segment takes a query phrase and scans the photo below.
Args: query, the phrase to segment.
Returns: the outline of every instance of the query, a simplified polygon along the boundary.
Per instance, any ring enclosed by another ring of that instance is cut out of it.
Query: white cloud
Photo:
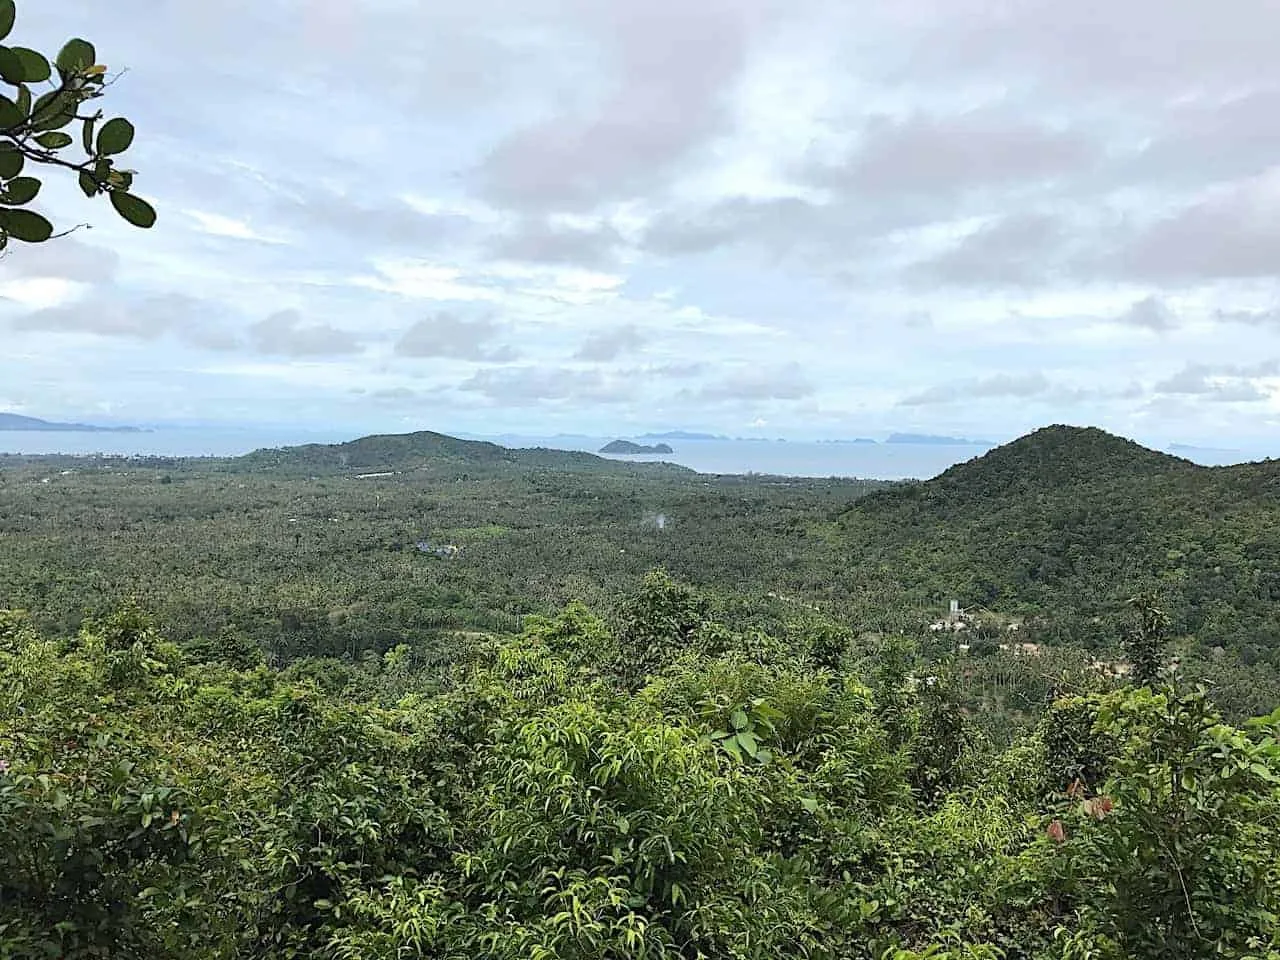
[[[0,281],[0,300],[7,300],[29,309],[47,309],[62,306],[75,300],[83,288],[79,283],[56,277],[33,277],[23,279]]]
[[[182,211],[195,220],[203,232],[213,236],[267,243],[280,243],[284,241],[265,236],[255,231],[247,222],[218,214],[192,209]]]

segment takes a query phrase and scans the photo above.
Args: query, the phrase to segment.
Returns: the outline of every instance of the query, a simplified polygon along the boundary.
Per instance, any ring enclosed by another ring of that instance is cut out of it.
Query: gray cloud
[[[999,374],[983,378],[936,385],[900,400],[899,406],[926,406],[950,404],[961,401],[1003,398],[1027,399],[1044,395],[1053,390],[1053,385],[1043,373],[1036,372],[1027,374]]]
[[[1221,322],[1257,327],[1275,327],[1280,330],[1280,307],[1261,310],[1217,310],[1214,317]]]
[[[732,198],[700,210],[672,209],[663,211],[648,225],[643,241],[644,248],[652,252],[672,256],[700,253],[745,242],[756,242],[775,249],[796,242],[810,243],[824,232],[825,213],[808,202],[794,198],[763,200]]]
[[[678,379],[686,379],[703,375],[709,368],[709,364],[702,362],[677,362],[643,367],[631,372],[627,375],[648,376],[656,376],[661,378]]]
[[[816,166],[811,173],[818,182],[872,196],[948,196],[964,190],[989,186],[1000,187],[1049,179],[1079,171],[1094,161],[1094,147],[1090,140],[1023,119],[986,110],[957,115],[917,115],[906,118],[876,117],[867,121],[859,147],[844,163],[836,167]]]
[[[739,401],[795,400],[813,396],[815,388],[799,364],[793,363],[775,367],[741,370],[696,390],[681,391],[681,398],[703,402],[715,403]]]
[[[1151,98],[1196,89],[1238,90],[1242,85],[1274,68],[1274,50],[1270,42],[1279,17],[1271,0],[1236,0],[1227,8],[1190,0],[1126,0],[1122,3],[1088,0],[1067,6],[1048,0],[1023,0],[994,6],[986,0],[909,0],[878,16],[879,26],[910,32],[915,42],[901,62],[901,75],[925,82],[973,82],[1017,75],[1044,97],[1072,94],[1080,98]]]
[[[647,339],[635,325],[625,325],[614,329],[597,331],[589,335],[575,354],[574,359],[596,362],[608,362],[616,360],[623,355],[639,352],[646,345]]]
[[[1190,282],[1221,279],[1275,276],[1280,258],[1280,169],[1273,173],[1229,185],[1138,231],[1108,259],[1121,274],[1159,282]]]
[[[334,327],[326,323],[307,323],[297,310],[284,310],[273,314],[248,328],[251,345],[260,353],[301,359],[356,355],[362,351],[360,338],[352,332]]]
[[[299,185],[277,199],[280,220],[306,235],[321,231],[343,239],[345,243],[357,240],[382,248],[433,249],[445,243],[462,241],[475,232],[475,224],[465,216],[449,213],[426,213],[397,198],[372,193],[370,199],[357,199],[348,194],[314,185]]]
[[[1189,364],[1176,374],[1156,384],[1153,389],[1156,394],[1199,398],[1215,402],[1256,402],[1268,400],[1270,395],[1253,382],[1254,377],[1280,372],[1280,363],[1270,361],[1248,367],[1230,365],[1216,366],[1200,364]]]
[[[1015,213],[988,223],[963,238],[950,249],[929,260],[918,263],[910,273],[921,282],[979,286],[1015,286],[1041,282],[1047,278],[1053,250],[1064,237],[1063,226],[1057,218],[1044,213]]]
[[[510,345],[490,346],[492,340],[504,331],[492,318],[468,320],[447,312],[441,312],[416,323],[405,332],[397,343],[395,350],[398,356],[409,358],[444,358],[476,361],[505,362],[517,359],[518,353]]]
[[[132,298],[115,295],[35,311],[11,321],[13,330],[89,334],[103,337],[148,341],[156,341],[169,335],[189,345],[215,349],[230,349],[238,345],[235,336],[219,322],[218,309],[212,304],[181,294],[161,294]]]
[[[625,401],[632,396],[631,387],[620,378],[609,378],[597,370],[526,366],[511,368],[489,368],[480,370],[462,384],[459,389],[480,394],[496,404],[516,407],[535,406],[545,402],[569,401],[608,404]]]
[[[1164,333],[1176,328],[1178,324],[1177,316],[1158,296],[1149,296],[1135,303],[1113,321],[1120,325],[1141,328],[1156,333]]]
[[[496,238],[489,246],[489,253],[500,259],[538,263],[597,266],[615,263],[617,249],[625,242],[617,230],[607,224],[590,229],[553,226],[545,218],[525,217],[520,220],[515,229]]]
[[[36,278],[57,278],[88,284],[105,283],[113,280],[119,265],[119,255],[113,250],[84,243],[72,236],[41,244],[24,245],[19,253],[11,250],[0,256],[5,274],[9,277]]]
[[[758,16],[757,2],[654,0],[648,3],[584,4],[577,13],[605,44],[602,61],[616,66],[616,74],[605,87],[609,92],[589,107],[559,113],[503,138],[474,173],[481,194],[497,204],[524,209],[589,209],[606,200],[632,197],[661,186],[684,160],[729,123],[727,94],[742,69],[754,19]]]

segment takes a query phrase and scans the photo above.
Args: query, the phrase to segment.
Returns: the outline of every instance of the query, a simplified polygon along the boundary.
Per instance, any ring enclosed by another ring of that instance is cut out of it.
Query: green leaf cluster
[[[0,250],[12,239],[32,244],[47,241],[54,235],[54,225],[40,212],[27,208],[36,201],[43,181],[32,174],[36,167],[62,168],[76,174],[86,197],[106,193],[118,215],[134,226],[149,228],[156,222],[156,213],[149,203],[131,192],[135,171],[116,167],[117,158],[132,146],[135,131],[128,119],[112,118],[94,133],[104,114],[88,105],[105,95],[107,69],[98,63],[94,45],[80,38],[69,40],[52,60],[37,50],[6,44],[17,17],[15,0],[0,0],[0,90]],[[80,123],[83,159],[70,159],[66,153],[76,139],[64,129]]]

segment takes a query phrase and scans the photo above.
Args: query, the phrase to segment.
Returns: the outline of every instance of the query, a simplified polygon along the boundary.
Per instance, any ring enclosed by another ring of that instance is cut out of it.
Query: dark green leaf
[[[0,130],[16,128],[22,124],[26,118],[15,102],[0,94]]]
[[[57,56],[56,63],[59,69],[67,73],[76,73],[96,65],[96,52],[93,45],[79,38],[68,41]]]
[[[0,179],[7,179],[18,176],[21,172],[25,163],[25,158],[23,154],[15,149],[4,150],[0,148]]]
[[[744,730],[749,724],[749,720],[745,712],[736,709],[731,716],[731,722],[735,730]]]
[[[61,128],[73,120],[78,106],[78,101],[72,94],[59,90],[43,94],[35,103],[31,113],[32,125],[36,130],[49,130]]]
[[[24,205],[34,200],[41,188],[41,181],[32,177],[19,177],[9,181],[0,195],[0,203],[8,205]]]
[[[93,154],[94,134],[94,130],[98,117],[97,115],[84,121],[82,141],[85,152],[88,154]]]
[[[7,47],[0,46],[0,78],[6,82],[15,85],[21,82],[22,78],[23,68],[21,61],[13,50]]]
[[[52,236],[53,228],[51,223],[43,217],[30,211],[22,210],[0,210],[0,226],[11,238],[30,243],[37,243],[46,241]]]
[[[55,131],[42,134],[35,138],[37,143],[46,149],[55,150],[68,146],[73,142],[73,138],[69,135],[62,132]]]
[[[46,58],[37,51],[22,47],[14,47],[12,52],[21,64],[22,71],[21,82],[37,83],[49,80],[52,74],[52,69]]]
[[[145,201],[131,194],[117,191],[110,194],[111,202],[116,211],[127,221],[135,226],[143,228],[149,228],[153,226],[157,217],[155,210]]]
[[[79,176],[79,184],[81,189],[88,197],[92,197],[96,195],[99,189],[97,181],[87,172],[82,171]]]
[[[32,94],[30,88],[25,85],[19,85],[17,98],[16,102],[19,109],[25,117],[29,117],[32,109]]]
[[[0,40],[5,39],[11,32],[15,22],[16,16],[16,6],[14,0],[0,0]]]
[[[132,124],[124,118],[114,118],[104,125],[98,136],[98,153],[102,155],[112,155],[121,153],[127,150],[133,141],[135,132]]]

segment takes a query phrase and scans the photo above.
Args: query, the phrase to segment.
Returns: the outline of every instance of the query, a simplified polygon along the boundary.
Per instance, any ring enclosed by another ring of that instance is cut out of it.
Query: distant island
[[[639,439],[648,440],[668,440],[691,441],[720,440],[727,440],[727,436],[677,430],[659,433],[649,433],[642,435]]]
[[[55,422],[9,413],[0,413],[0,431],[84,432],[99,433],[103,432],[132,433],[144,432],[138,428],[130,426],[108,427],[76,423]]]
[[[894,444],[946,445],[992,446],[988,443],[964,438],[924,434],[904,433],[893,433],[886,439],[885,443]]]
[[[639,455],[660,454],[674,454],[673,448],[664,443],[653,445],[644,445],[625,440],[615,440],[602,447],[599,452],[605,454]]]

